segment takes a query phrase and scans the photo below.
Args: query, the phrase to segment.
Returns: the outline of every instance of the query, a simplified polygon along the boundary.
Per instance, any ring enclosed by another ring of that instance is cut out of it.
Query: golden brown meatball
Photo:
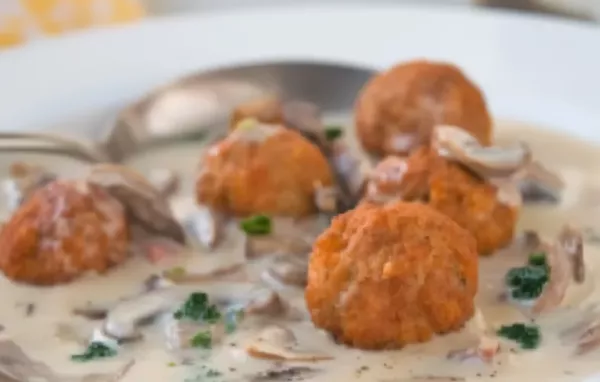
[[[385,159],[377,165],[369,181],[366,199],[373,202],[386,202],[390,200],[403,200],[407,201],[426,200],[430,206],[447,215],[467,230],[475,237],[479,254],[488,255],[510,243],[513,237],[520,209],[518,206],[507,203],[499,196],[499,188],[469,171],[462,166],[439,156],[435,151],[423,146],[406,159],[392,157]],[[400,163],[395,167],[402,167],[402,172],[390,168],[392,163]],[[393,182],[384,183],[380,179],[389,179],[395,174]]]
[[[69,282],[87,271],[105,272],[111,266],[124,262],[128,255],[128,227],[122,205],[100,187],[77,181],[54,181],[33,192],[31,196],[17,209],[0,234],[0,268],[8,278],[25,283],[41,285],[50,285]]]
[[[398,202],[381,206],[365,203],[353,210],[335,218],[330,227],[317,239],[311,256],[305,297],[308,309],[315,325],[330,332],[336,339],[348,345],[366,349],[398,348],[408,344],[428,341],[436,333],[441,334],[459,329],[474,313],[474,300],[478,285],[478,258],[474,240],[471,235],[446,216],[423,204]]]
[[[429,182],[430,187],[429,204],[440,212],[444,213],[470,232],[476,238],[478,251],[482,255],[490,255],[495,251],[504,247],[512,241],[520,210],[519,206],[504,203],[499,195],[500,190],[494,185],[481,179],[463,168],[457,164],[441,160],[432,173]]]
[[[319,149],[297,132],[279,125],[264,125],[251,120],[246,120],[226,138],[212,146],[203,157],[196,185],[196,198],[198,203],[206,205],[220,211],[238,216],[245,216],[258,213],[274,215],[300,217],[316,212],[315,199],[315,191],[319,186],[330,187],[333,183],[332,173],[327,161]]]
[[[379,155],[392,154],[405,154],[422,144],[428,144],[434,125],[445,124],[459,126],[470,132],[484,145],[490,144],[492,139],[492,128],[491,121],[482,92],[454,65],[425,61],[413,61],[398,65],[376,76],[367,83],[359,95],[355,107],[356,132],[363,146],[370,153]]]
[[[247,118],[253,118],[265,124],[284,124],[283,107],[281,100],[275,97],[264,97],[241,104],[235,107],[231,116],[230,123],[230,130],[234,130],[239,122]]]

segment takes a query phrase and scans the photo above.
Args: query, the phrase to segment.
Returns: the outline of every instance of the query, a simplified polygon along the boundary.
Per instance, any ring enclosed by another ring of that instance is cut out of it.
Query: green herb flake
[[[213,369],[211,369],[207,371],[206,376],[207,377],[211,378],[220,376],[223,374],[217,370]]]
[[[185,276],[187,272],[185,268],[183,267],[173,267],[173,268],[166,270],[163,272],[163,276],[169,279],[174,280],[178,280],[184,277],[186,277]]]
[[[167,365],[169,367],[174,367],[178,365],[174,362],[168,362]]]
[[[512,340],[520,344],[521,348],[526,349],[534,349],[538,347],[541,341],[541,333],[538,326],[532,325],[528,325],[521,323],[517,323],[501,327],[496,333],[500,336]]]
[[[505,279],[506,284],[511,288],[511,297],[518,300],[529,300],[534,299],[540,296],[546,283],[548,282],[550,269],[547,263],[545,253],[532,253],[529,257],[527,266],[514,268],[510,269],[507,273]]]
[[[199,332],[191,338],[190,343],[192,347],[208,349],[211,348],[212,344],[212,337],[210,332],[206,331],[201,331],[203,332]]]
[[[533,253],[529,255],[528,264],[531,266],[545,267],[549,264],[547,264],[546,255],[544,252],[536,252],[538,253]]]
[[[84,352],[80,354],[76,354],[71,356],[71,360],[78,362],[87,362],[96,359],[114,357],[117,353],[117,351],[101,342],[91,342],[88,346]]]
[[[206,293],[196,292],[191,294],[181,308],[174,313],[174,318],[179,319],[189,319],[195,321],[206,321],[210,323],[215,323],[221,318],[221,314],[215,305],[210,305],[208,301],[208,297]]]
[[[326,126],[324,130],[325,136],[328,141],[333,141],[342,137],[344,131],[342,127],[338,126]]]
[[[245,232],[250,235],[265,235],[270,233],[272,228],[272,224],[271,220],[268,216],[262,215],[256,215],[245,219],[240,222],[240,228]]]

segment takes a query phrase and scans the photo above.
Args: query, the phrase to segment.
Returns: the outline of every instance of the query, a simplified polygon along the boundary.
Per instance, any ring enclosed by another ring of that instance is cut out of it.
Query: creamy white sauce
[[[276,362],[249,358],[243,347],[265,324],[252,318],[210,351],[195,351],[197,356],[205,357],[194,365],[181,365],[178,358],[167,349],[164,331],[159,323],[143,328],[144,340],[121,346],[117,357],[81,364],[72,362],[69,355],[83,351],[82,345],[75,340],[65,340],[64,331],[78,333],[82,340],[89,339],[99,323],[71,315],[72,309],[89,301],[96,303],[113,301],[136,292],[148,276],[174,266],[184,266],[188,271],[211,270],[243,261],[243,244],[235,233],[236,226],[229,226],[225,244],[212,251],[199,250],[170,258],[160,265],[154,265],[142,258],[134,258],[103,276],[89,275],[67,285],[41,288],[15,284],[0,277],[0,324],[5,327],[0,336],[14,340],[33,358],[44,362],[60,373],[77,374],[117,370],[134,358],[136,363],[123,378],[122,382],[153,381],[179,381],[205,375],[208,369],[218,370],[222,375],[197,381],[243,381],[247,375],[272,368]],[[467,381],[587,381],[598,369],[599,350],[582,357],[572,356],[573,346],[562,344],[558,337],[559,332],[572,325],[581,314],[579,307],[600,301],[599,288],[589,283],[578,289],[569,291],[569,300],[574,306],[537,320],[544,335],[540,349],[506,354],[492,365],[476,362],[461,362],[446,360],[447,352],[471,344],[474,336],[467,327],[463,331],[436,338],[429,343],[411,346],[397,351],[367,352],[334,344],[325,333],[315,329],[309,319],[283,324],[292,329],[302,344],[334,357],[333,361],[321,361],[305,365],[321,370],[309,381],[328,382],[363,380],[374,381],[402,381],[413,376],[442,376],[465,377]],[[600,204],[600,148],[568,137],[518,124],[504,122],[497,125],[498,140],[520,139],[530,144],[537,159],[563,176],[568,186],[561,205],[529,205],[523,208],[518,230],[533,229],[551,238],[566,222],[593,228],[600,233],[597,217]],[[481,259],[480,287],[477,302],[490,325],[494,327],[528,319],[514,306],[497,301],[508,267],[523,265],[524,260],[507,249],[491,257]],[[195,173],[200,155],[207,148],[203,142],[192,142],[137,156],[130,164],[146,173],[155,168],[169,168],[182,175],[181,193],[173,200],[176,215],[182,217],[189,213]],[[76,176],[86,170],[84,165],[56,158],[51,161],[42,156],[24,155],[21,159],[31,162],[52,163],[61,173]],[[600,280],[600,246],[586,241],[585,252],[589,281]],[[285,287],[281,292],[292,305],[304,312],[303,290]],[[260,260],[252,268],[250,274],[256,278],[262,266]],[[346,135],[349,146],[356,148],[357,144],[350,130]],[[33,304],[35,308],[31,315],[26,315],[26,304]],[[12,155],[0,158],[6,164],[15,159]],[[348,122],[343,119],[333,118],[331,122]],[[289,367],[303,364],[290,362]]]

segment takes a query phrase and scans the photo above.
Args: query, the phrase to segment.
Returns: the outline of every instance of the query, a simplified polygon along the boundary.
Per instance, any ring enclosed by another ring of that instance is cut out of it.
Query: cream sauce
[[[211,251],[200,249],[169,258],[159,266],[140,258],[133,258],[124,265],[103,276],[89,275],[68,285],[46,288],[18,285],[0,277],[0,323],[4,328],[0,336],[14,340],[34,359],[42,361],[64,374],[79,374],[117,370],[134,358],[136,363],[123,378],[123,382],[146,381],[227,381],[249,381],[248,375],[275,367],[275,362],[250,358],[244,351],[244,345],[264,326],[264,322],[250,319],[208,352],[194,352],[199,358],[194,365],[181,365],[181,359],[166,348],[164,331],[160,322],[142,329],[145,338],[141,341],[123,345],[116,357],[82,364],[71,362],[70,355],[84,350],[80,342],[90,338],[100,323],[71,315],[72,309],[89,301],[97,303],[113,301],[136,292],[148,276],[174,266],[184,266],[188,271],[220,268],[243,260],[243,244],[235,233],[236,227],[230,226],[223,245]],[[468,324],[463,331],[436,338],[429,343],[411,346],[397,351],[366,352],[337,345],[324,333],[314,328],[309,319],[298,322],[280,322],[294,331],[301,344],[332,356],[333,360],[305,364],[320,371],[306,380],[328,382],[361,380],[378,381],[409,381],[416,376],[445,376],[464,377],[468,381],[587,381],[598,369],[597,360],[600,349],[585,356],[572,356],[573,346],[561,344],[558,333],[570,326],[581,316],[581,307],[600,302],[600,289],[593,285],[594,280],[600,280],[600,241],[585,243],[585,258],[588,269],[588,284],[569,293],[575,309],[566,308],[539,320],[543,335],[543,344],[535,351],[509,352],[490,365],[475,361],[459,362],[445,359],[448,351],[469,345],[474,340]],[[600,223],[595,219],[600,208],[600,149],[576,139],[515,123],[499,122],[497,128],[499,140],[520,139],[530,144],[537,159],[560,173],[568,186],[561,205],[529,205],[524,208],[519,225],[520,230],[533,229],[551,238],[566,222],[593,228],[600,233]],[[476,301],[492,327],[528,319],[516,307],[497,301],[504,275],[508,267],[521,265],[525,259],[506,249],[494,256],[481,259],[480,290]],[[170,168],[183,176],[181,192],[172,200],[176,215],[182,218],[188,214],[192,204],[193,177],[198,159],[207,146],[202,142],[193,142],[137,156],[130,164],[147,173],[154,168]],[[54,165],[61,173],[76,176],[86,170],[84,165],[54,158]],[[302,289],[286,288],[281,291],[286,300],[299,309],[305,311]],[[47,157],[28,155],[19,158],[30,162],[49,163]],[[251,276],[257,278],[263,264],[259,260],[251,269]],[[204,377],[209,369],[219,370],[221,376]],[[358,147],[352,134],[346,134],[349,146]],[[33,304],[34,310],[29,316],[26,311],[27,304]],[[0,159],[4,163],[16,159],[11,155]],[[289,366],[303,366],[297,362],[289,362]]]

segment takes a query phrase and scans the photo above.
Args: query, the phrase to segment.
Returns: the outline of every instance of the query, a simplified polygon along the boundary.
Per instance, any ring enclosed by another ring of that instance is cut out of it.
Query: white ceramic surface
[[[481,11],[457,7],[361,6],[310,5],[304,6],[218,12],[148,21],[137,25],[90,31],[5,52],[0,55],[0,129],[33,129],[51,126],[79,130],[98,129],[116,108],[158,85],[188,72],[227,64],[268,60],[307,59],[350,62],[382,69],[398,61],[419,57],[448,60],[462,66],[484,89],[495,115],[504,118],[514,118],[542,124],[593,139],[600,139],[600,77],[596,74],[600,66],[600,55],[596,48],[600,42],[600,28],[566,21]]]

